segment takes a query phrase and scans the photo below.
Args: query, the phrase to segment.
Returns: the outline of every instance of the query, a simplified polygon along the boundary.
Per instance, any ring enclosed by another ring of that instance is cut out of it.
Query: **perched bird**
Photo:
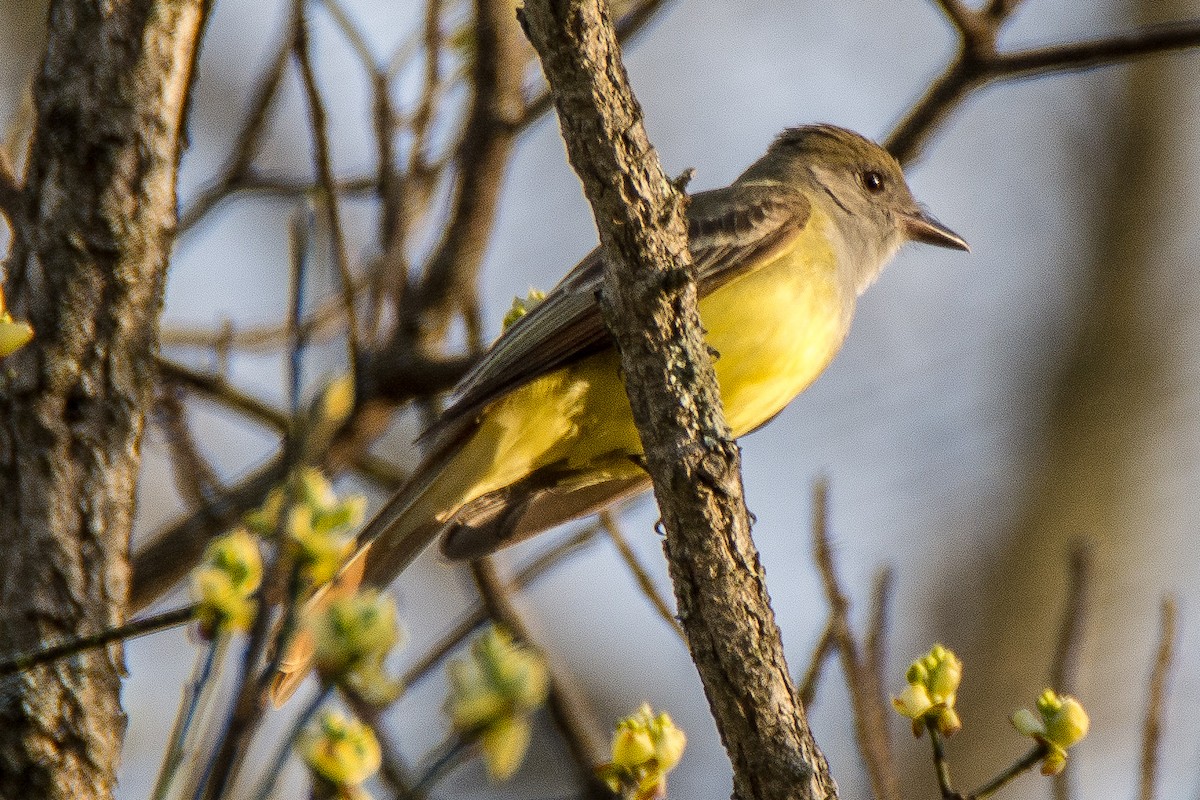
[[[391,498],[359,536],[359,548],[330,592],[345,593],[364,582],[381,587],[390,582],[439,534],[443,553],[454,560],[478,557],[651,487],[641,464],[642,451],[619,370],[619,359],[603,323],[596,296],[602,284],[602,250],[588,255],[537,305],[505,330],[458,387],[454,401],[423,438],[427,454],[408,485]],[[768,422],[819,375],[838,352],[848,332],[858,296],[871,285],[901,245],[909,240],[967,251],[967,242],[924,212],[913,197],[896,160],[882,148],[856,133],[829,124],[786,129],[730,187],[694,194],[687,209],[690,248],[696,272],[701,320],[715,357],[714,367],[727,420],[736,437]],[[276,696],[286,694],[306,672],[309,655],[302,643],[286,658]]]

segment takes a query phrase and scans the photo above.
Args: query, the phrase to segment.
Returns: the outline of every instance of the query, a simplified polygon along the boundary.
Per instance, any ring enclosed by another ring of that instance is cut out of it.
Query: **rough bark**
[[[57,0],[50,5],[46,54],[35,83],[36,129],[29,156],[23,214],[16,221],[6,289],[15,313],[33,322],[36,342],[6,362],[0,380],[0,618],[0,652],[9,653],[71,635],[90,633],[123,622],[128,591],[127,555],[144,413],[152,395],[158,316],[176,216],[175,179],[191,72],[207,5],[205,0],[125,0],[121,2]],[[111,796],[124,726],[119,700],[120,652],[116,647],[18,675],[0,684],[0,797],[98,798]]]
[[[664,174],[643,127],[641,111],[629,87],[605,3],[596,0],[526,0],[523,22],[551,83],[571,163],[582,180],[608,257],[602,303],[606,319],[620,350],[627,387],[666,532],[666,550],[684,629],[723,741],[733,762],[736,798],[824,798],[837,796],[826,762],[813,741],[787,667],[742,496],[739,453],[724,418],[696,310],[682,197]]]

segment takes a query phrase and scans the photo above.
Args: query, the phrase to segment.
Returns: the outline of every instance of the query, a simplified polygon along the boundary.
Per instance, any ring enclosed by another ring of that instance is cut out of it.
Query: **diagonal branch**
[[[601,302],[606,323],[618,345],[627,389],[667,535],[665,546],[682,622],[719,731],[733,764],[735,794],[741,798],[827,798],[837,796],[827,763],[815,745],[787,666],[742,496],[739,453],[723,416],[710,359],[700,334],[681,193],[665,175],[644,130],[641,112],[628,83],[606,4],[597,0],[526,0],[522,21],[553,90],[570,161],[584,184],[607,256]]]

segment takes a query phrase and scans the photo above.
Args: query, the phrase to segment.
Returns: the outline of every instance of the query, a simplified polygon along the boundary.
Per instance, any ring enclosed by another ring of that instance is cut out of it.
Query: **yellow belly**
[[[832,256],[827,247],[813,246],[812,235],[802,235],[796,246],[754,272],[734,280],[700,301],[699,311],[709,345],[717,351],[715,370],[726,415],[735,438],[755,429],[777,414],[824,370],[839,349],[849,326],[854,297],[838,289]],[[479,429],[454,461],[458,487],[441,494],[445,511],[510,484],[551,463],[597,474],[593,477],[620,477],[633,469],[628,457],[642,452],[619,371],[617,352],[609,350],[535,380],[497,401],[484,413]]]

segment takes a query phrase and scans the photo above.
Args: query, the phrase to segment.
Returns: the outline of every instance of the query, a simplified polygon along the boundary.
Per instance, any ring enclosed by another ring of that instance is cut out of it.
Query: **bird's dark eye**
[[[878,171],[872,170],[866,170],[861,175],[862,184],[867,191],[874,194],[883,191],[885,184],[884,177]]]

